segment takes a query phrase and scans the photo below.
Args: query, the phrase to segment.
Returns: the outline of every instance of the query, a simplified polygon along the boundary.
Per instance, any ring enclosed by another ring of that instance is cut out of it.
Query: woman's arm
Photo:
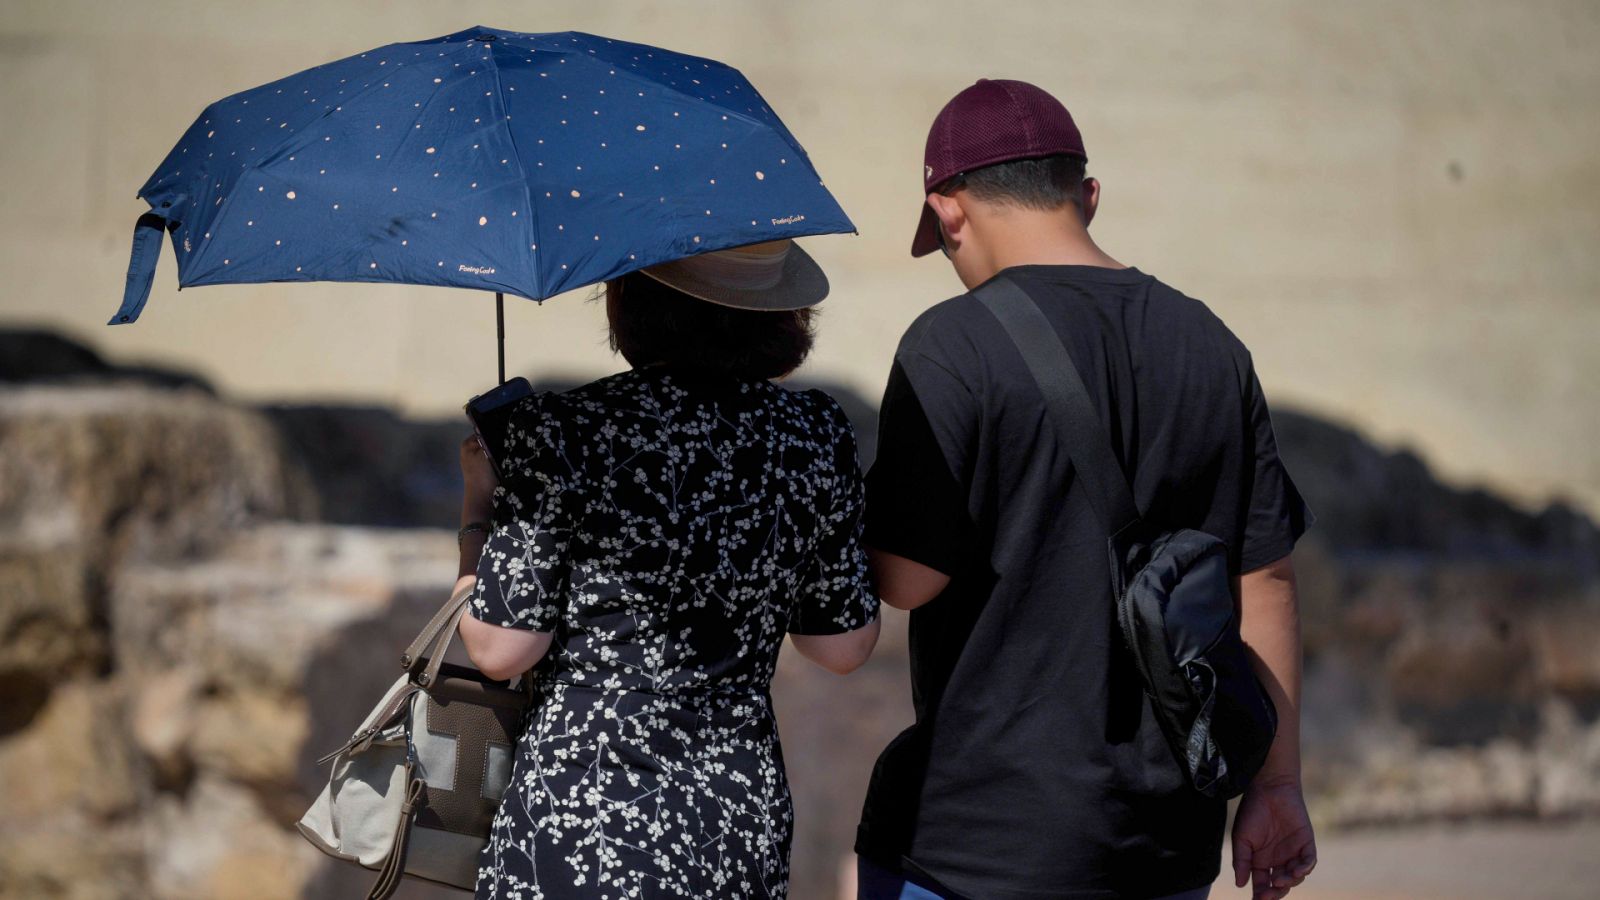
[[[856,670],[870,658],[880,633],[880,619],[876,617],[864,627],[837,634],[815,635],[790,633],[790,638],[796,650],[808,659],[835,674],[844,675]]]
[[[552,641],[552,633],[499,626],[483,622],[468,612],[460,621],[458,632],[472,662],[485,676],[497,680],[511,680],[530,669],[547,653]],[[470,436],[460,444],[464,491],[461,520],[463,526],[475,522],[488,526],[492,521],[494,491],[498,485],[493,470],[475,437]],[[465,533],[461,541],[456,592],[475,584],[478,562],[488,535],[480,530]]]

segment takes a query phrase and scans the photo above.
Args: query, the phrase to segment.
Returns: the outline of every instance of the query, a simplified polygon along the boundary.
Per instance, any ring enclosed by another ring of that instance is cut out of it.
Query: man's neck
[[[1098,247],[1082,224],[1074,220],[1065,220],[1059,213],[1035,214],[1029,212],[1009,211],[1005,218],[991,223],[985,241],[993,248],[989,260],[995,272],[1019,265],[1078,265],[1114,269],[1128,268]]]

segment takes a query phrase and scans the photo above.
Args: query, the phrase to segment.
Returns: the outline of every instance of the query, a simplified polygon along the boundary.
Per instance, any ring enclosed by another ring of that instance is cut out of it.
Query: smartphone
[[[515,377],[489,391],[471,398],[464,406],[464,411],[472,425],[480,446],[489,460],[498,478],[503,478],[500,462],[507,436],[508,421],[511,413],[518,402],[532,394],[532,387],[525,377]]]

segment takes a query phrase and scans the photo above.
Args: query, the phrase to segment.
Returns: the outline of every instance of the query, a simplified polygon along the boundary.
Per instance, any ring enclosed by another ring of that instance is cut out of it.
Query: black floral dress
[[[866,626],[878,614],[859,541],[863,491],[852,428],[835,402],[821,391],[791,391],[770,382],[655,368],[627,371],[564,394],[537,393],[513,412],[491,535],[481,556],[471,614],[494,625],[556,632],[551,652],[538,668],[543,697],[530,716],[478,875],[478,898],[782,898],[787,892],[792,809],[768,690],[784,635],[838,633]]]

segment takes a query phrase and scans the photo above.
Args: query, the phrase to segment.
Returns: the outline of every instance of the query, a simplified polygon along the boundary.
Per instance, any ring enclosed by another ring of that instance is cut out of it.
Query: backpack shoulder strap
[[[1109,536],[1115,536],[1140,517],[1128,482],[1068,349],[1035,301],[1020,286],[1002,274],[975,288],[974,295],[1005,328],[1042,393],[1047,411],[1080,479],[1087,485],[1090,500]]]

